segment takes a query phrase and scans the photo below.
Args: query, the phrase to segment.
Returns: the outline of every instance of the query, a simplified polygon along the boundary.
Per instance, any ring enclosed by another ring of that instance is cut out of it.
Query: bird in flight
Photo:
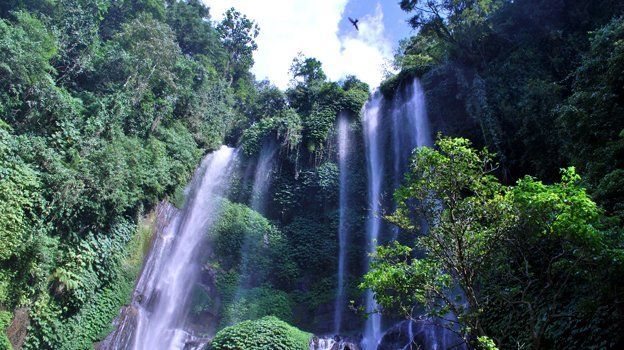
[[[350,17],[348,17],[348,18],[351,23],[355,28],[355,29],[359,31],[358,22],[360,21],[357,19],[353,19]]]

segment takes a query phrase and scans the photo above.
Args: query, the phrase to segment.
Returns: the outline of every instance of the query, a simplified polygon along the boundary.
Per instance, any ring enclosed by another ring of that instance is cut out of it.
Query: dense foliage
[[[232,9],[223,23],[212,23],[207,8],[198,1],[116,1],[4,1],[0,6],[0,205],[0,309],[30,308],[31,328],[26,344],[26,348],[89,348],[109,331],[111,322],[130,295],[144,253],[143,230],[137,229],[137,219],[161,200],[183,187],[202,154],[224,142],[236,125],[247,120],[246,112],[235,107],[256,89],[249,68],[257,30],[249,20]],[[235,45],[247,37],[243,47]]]
[[[204,293],[197,294],[194,311],[199,317],[204,312],[219,313],[221,325],[231,325],[244,320],[255,319],[269,315],[276,316],[286,320],[292,319],[292,298],[285,292],[279,289],[289,285],[294,273],[294,267],[290,258],[289,247],[284,235],[264,217],[244,205],[222,200],[220,217],[207,235],[214,253],[206,258],[205,266],[209,266],[208,270],[216,275],[215,285],[221,302],[221,308],[216,310],[213,302],[215,296]]]
[[[471,148],[468,140],[443,138],[437,141],[438,149],[424,148],[417,150],[404,185],[396,191],[397,209],[388,219],[403,229],[417,234],[421,219],[427,222],[428,232],[418,237],[413,248],[396,243],[378,250],[370,271],[365,277],[364,287],[372,288],[378,301],[386,312],[397,312],[406,317],[418,317],[415,305],[422,305],[426,315],[436,320],[442,325],[460,332],[468,343],[478,349],[489,336],[502,348],[520,346],[534,348],[616,348],[621,345],[622,309],[614,301],[622,295],[621,285],[612,276],[621,276],[624,266],[624,252],[619,244],[622,238],[609,230],[608,220],[579,184],[580,178],[572,167],[562,171],[562,181],[548,186],[529,176],[519,179],[515,186],[504,186],[492,175],[494,168],[491,155],[486,151],[479,152]]]
[[[219,23],[211,20],[209,9],[197,0],[171,1],[138,0],[20,1],[3,2],[0,6],[0,213],[0,308],[28,307],[31,323],[26,348],[86,348],[106,335],[117,309],[127,301],[146,246],[135,241],[147,239],[150,230],[137,229],[137,219],[166,197],[178,205],[183,204],[183,188],[202,154],[224,143],[240,143],[246,156],[243,162],[251,164],[267,144],[278,144],[281,174],[277,174],[271,192],[277,206],[267,216],[278,221],[281,230],[244,206],[226,202],[221,222],[209,236],[215,243],[214,255],[207,257],[216,274],[216,286],[223,301],[219,310],[212,310],[215,298],[200,285],[195,288],[193,313],[199,322],[215,311],[214,321],[224,325],[269,315],[302,321],[332,298],[335,242],[328,240],[313,270],[307,265],[316,232],[335,232],[337,169],[334,164],[333,127],[337,113],[348,112],[354,120],[368,95],[368,86],[351,77],[339,83],[328,82],[318,61],[300,56],[293,62],[293,87],[285,93],[266,82],[255,82],[250,72],[259,29],[253,21],[231,8]],[[309,219],[323,216],[315,230],[294,231],[293,220],[302,215]],[[239,201],[248,204],[249,184],[240,178]],[[314,210],[300,202],[322,189]],[[298,240],[311,242],[299,247]]]
[[[190,317],[193,324],[223,328],[212,344],[213,349],[305,349],[310,336],[275,318],[318,333],[331,333],[336,284],[339,177],[336,121],[339,116],[348,120],[352,152],[347,165],[348,181],[346,297],[359,305],[364,293],[357,288],[366,267],[366,165],[360,111],[371,90],[354,76],[330,82],[319,60],[301,55],[293,58],[290,86],[284,92],[267,81],[257,82],[250,72],[259,29],[251,19],[232,8],[217,22],[201,0],[1,0],[0,6],[0,349],[9,346],[3,332],[12,322],[12,310],[27,310],[29,327],[24,349],[87,349],[105,337],[120,307],[128,301],[155,226],[151,211],[162,199],[183,206],[185,185],[202,156],[224,143],[241,148],[227,199],[221,199],[221,215],[209,233],[199,282],[193,286]],[[417,150],[402,187],[395,193],[396,210],[382,227],[381,243],[395,231],[401,242],[380,247],[362,286],[372,288],[383,312],[405,318],[424,315],[458,332],[474,348],[617,348],[623,346],[624,202],[624,5],[618,0],[403,0],[398,4],[408,13],[416,34],[402,42],[394,61],[399,73],[385,80],[380,91],[392,102],[415,76],[422,80],[432,129],[457,138],[440,138],[435,147]],[[363,319],[350,310],[342,319],[351,331],[359,331]],[[270,165],[259,195],[255,169],[266,159]],[[385,179],[388,194],[399,179]],[[385,194],[382,207],[394,208]],[[390,130],[384,130],[383,142],[388,143]],[[263,206],[252,205],[261,196]]]
[[[502,348],[621,348],[622,290],[617,281],[622,275],[622,174],[623,116],[622,105],[622,36],[624,7],[620,1],[552,1],[544,0],[432,1],[404,0],[399,5],[410,14],[410,24],[420,32],[403,41],[394,61],[400,73],[384,82],[381,90],[389,96],[410,77],[420,76],[426,91],[428,111],[435,129],[449,135],[467,137],[497,154],[472,150],[465,140],[440,139],[436,149],[418,150],[404,186],[395,195],[400,207],[389,220],[417,237],[414,244],[380,247],[373,270],[368,274],[364,285],[374,288],[386,312],[408,316],[417,315],[422,305],[427,314],[438,319],[453,314],[467,340],[475,346],[487,336]],[[429,234],[421,237],[414,229],[421,223],[416,217],[428,218]],[[538,176],[544,183],[526,175]]]
[[[230,327],[225,328],[218,333],[212,341],[211,346],[211,350],[266,350],[270,349],[283,350],[305,350],[309,348],[311,334],[302,331],[282,321],[275,317],[268,316],[254,321],[246,321]]]
[[[429,114],[436,128],[448,135],[468,137],[479,145],[485,145],[499,156],[500,164],[499,172],[507,184],[527,174],[537,176],[549,182],[557,181],[559,168],[574,165],[583,176],[589,191],[609,212],[616,213],[615,204],[621,196],[617,169],[622,169],[621,148],[622,132],[621,45],[624,8],[621,1],[606,0],[594,1],[564,1],[542,0],[433,1],[405,0],[400,4],[412,17],[410,23],[421,31],[415,36],[404,40],[394,62],[402,73],[386,82],[384,91],[391,93],[399,82],[415,75],[420,76],[426,91]]]

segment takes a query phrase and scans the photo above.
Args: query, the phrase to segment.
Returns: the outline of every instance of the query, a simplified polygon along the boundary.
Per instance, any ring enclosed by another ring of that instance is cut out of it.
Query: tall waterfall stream
[[[224,146],[205,157],[195,174],[189,187],[186,202],[182,210],[174,214],[168,226],[163,229],[155,240],[144,264],[143,270],[136,286],[131,305],[123,315],[118,328],[105,342],[102,347],[106,349],[121,349],[144,350],[164,349],[179,350],[192,348],[195,343],[197,348],[201,348],[205,342],[195,337],[186,327],[185,320],[188,312],[190,289],[196,279],[200,268],[196,262],[198,251],[203,245],[206,231],[218,216],[217,198],[226,194],[229,176],[236,153],[234,149]]]

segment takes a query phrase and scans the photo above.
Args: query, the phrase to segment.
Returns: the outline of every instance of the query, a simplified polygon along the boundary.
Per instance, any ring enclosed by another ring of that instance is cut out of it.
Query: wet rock
[[[377,350],[440,350],[453,349],[462,350],[466,348],[462,341],[455,333],[439,324],[433,322],[429,320],[420,320],[418,321],[404,321],[397,324],[386,331],[381,340]]]

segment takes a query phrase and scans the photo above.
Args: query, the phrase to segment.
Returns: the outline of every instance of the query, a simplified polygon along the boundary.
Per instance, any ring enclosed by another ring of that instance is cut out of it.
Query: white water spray
[[[381,149],[380,134],[381,111],[382,95],[377,91],[364,107],[364,127],[367,161],[368,180],[369,216],[367,220],[367,234],[368,252],[371,253],[375,252],[381,226],[381,219],[379,215],[381,208],[381,195],[384,166],[383,150]],[[366,312],[371,313],[366,321],[362,345],[365,350],[369,350],[376,349],[377,345],[381,338],[381,318],[379,314],[374,311],[378,309],[372,290],[368,290],[366,296]]]
[[[341,328],[342,318],[346,303],[345,286],[346,254],[348,235],[348,226],[347,222],[348,216],[348,192],[347,188],[348,180],[348,162],[350,142],[350,126],[346,115],[340,115],[338,122],[338,159],[340,175],[339,206],[339,228],[338,232],[339,246],[338,273],[338,284],[335,308],[334,312],[334,333],[339,335]]]
[[[188,330],[186,322],[190,293],[198,277],[200,269],[198,265],[200,248],[205,245],[206,232],[218,217],[218,197],[225,195],[236,152],[231,148],[223,146],[218,150],[205,157],[195,174],[191,183],[184,208],[173,215],[171,222],[155,239],[134,292],[132,303],[122,315],[118,329],[107,340],[103,347],[107,349],[122,349],[145,350],[161,349],[176,350],[200,348],[206,343]]]

